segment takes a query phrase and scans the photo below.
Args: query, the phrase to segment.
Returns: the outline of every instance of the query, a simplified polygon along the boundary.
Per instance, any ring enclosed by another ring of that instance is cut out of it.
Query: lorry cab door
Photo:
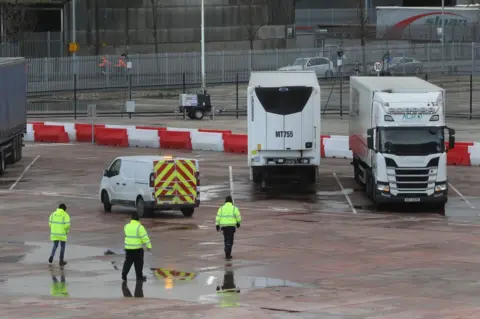
[[[290,86],[288,87],[264,88],[256,88],[257,97],[267,113],[266,125],[267,145],[267,150],[301,150],[306,149],[305,144],[306,141],[311,142],[313,134],[313,106],[308,103],[313,91],[313,87],[299,86]],[[306,107],[308,107],[307,112],[303,112]]]

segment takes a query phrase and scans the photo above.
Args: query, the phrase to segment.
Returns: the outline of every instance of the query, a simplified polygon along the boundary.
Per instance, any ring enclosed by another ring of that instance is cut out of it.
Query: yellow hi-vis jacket
[[[130,222],[124,226],[125,240],[125,249],[128,250],[139,249],[143,248],[143,244],[147,246],[150,250],[152,247],[149,237],[145,228],[140,222],[135,220],[131,220]]]
[[[240,212],[238,208],[231,203],[227,202],[222,206],[218,209],[216,219],[216,225],[221,226],[219,227],[228,226],[236,226],[237,222],[239,225],[242,221]]]
[[[50,238],[52,242],[57,240],[62,241],[67,241],[67,235],[70,230],[71,225],[70,222],[70,218],[69,214],[65,211],[61,209],[57,209],[56,211],[52,212],[49,218],[50,234]]]

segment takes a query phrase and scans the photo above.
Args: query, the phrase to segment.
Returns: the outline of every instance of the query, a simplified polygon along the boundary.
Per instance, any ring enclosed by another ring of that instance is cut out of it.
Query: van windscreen
[[[313,89],[312,87],[298,86],[292,86],[288,87],[259,87],[255,88],[255,92],[259,101],[266,112],[281,115],[288,115],[300,112],[302,111],[310,98]]]

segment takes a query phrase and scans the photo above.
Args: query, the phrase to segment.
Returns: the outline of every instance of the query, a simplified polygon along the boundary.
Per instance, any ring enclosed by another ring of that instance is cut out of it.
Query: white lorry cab
[[[442,88],[416,77],[350,77],[350,131],[349,144],[353,154],[354,176],[358,183],[364,185],[368,196],[378,204],[401,202],[419,202],[430,203],[435,206],[443,207],[448,200],[447,159],[447,150],[455,145],[455,131],[446,127],[445,118],[445,92]],[[446,144],[446,132],[450,136]]]
[[[320,161],[320,88],[315,73],[311,71],[273,71],[269,72],[251,72],[247,95],[248,111],[248,163],[250,170],[250,179],[264,187],[272,180],[285,179],[305,184],[312,184],[316,183]]]
[[[198,161],[194,159],[180,158],[168,156],[123,156],[115,159],[104,173],[99,191],[100,198],[106,212],[111,212],[112,206],[116,205],[136,208],[140,217],[153,213],[155,209],[172,210],[180,210],[185,217],[192,217],[194,209],[200,205],[200,178]]]

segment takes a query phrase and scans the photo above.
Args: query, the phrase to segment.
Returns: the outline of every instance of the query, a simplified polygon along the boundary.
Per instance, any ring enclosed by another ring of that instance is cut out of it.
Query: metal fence
[[[137,88],[123,90],[96,92],[92,94],[79,94],[73,93],[42,97],[30,98],[27,107],[27,115],[32,118],[51,117],[62,118],[81,118],[87,116],[87,108],[89,104],[96,104],[98,116],[117,116],[126,117],[125,104],[126,100],[132,96],[136,103],[136,112],[132,116],[166,116],[182,118],[182,114],[178,114],[178,95],[183,92],[188,91],[188,88],[158,92]],[[447,116],[451,117],[476,119],[480,118],[480,77],[472,74],[451,74],[425,73],[418,76],[445,89],[447,102],[446,112]],[[213,87],[209,90],[214,108],[215,117],[230,116],[245,116],[247,105],[247,84],[239,81],[231,85]],[[349,112],[349,77],[336,77],[329,79],[320,79],[321,95],[321,108],[323,115],[348,116]]]
[[[79,57],[75,60],[69,57],[57,58],[27,59],[28,90],[29,94],[68,91],[95,90],[126,87],[130,80],[132,87],[164,87],[199,86],[201,82],[201,55],[197,53],[182,53],[184,54],[130,55],[126,61],[120,56],[95,56]],[[421,62],[421,67],[415,73],[476,73],[477,60],[480,56],[480,45],[452,43],[444,46],[432,44],[395,46],[378,45],[365,48],[365,62],[368,69],[377,61],[381,61],[386,52],[400,64],[395,67],[403,73],[409,73],[410,65],[402,62],[402,57],[412,58]],[[293,63],[296,58],[322,56],[330,58],[335,65],[337,58],[337,47],[327,48],[236,52],[208,52],[205,57],[207,83],[215,85],[235,82],[238,73],[240,83],[248,81],[250,72],[274,70]],[[342,68],[345,75],[354,72],[357,63],[363,64],[362,47],[343,48],[345,57]],[[320,77],[333,73],[337,75],[338,71],[334,65],[332,72],[321,71],[316,74]],[[127,69],[127,62],[132,63],[132,69]]]

